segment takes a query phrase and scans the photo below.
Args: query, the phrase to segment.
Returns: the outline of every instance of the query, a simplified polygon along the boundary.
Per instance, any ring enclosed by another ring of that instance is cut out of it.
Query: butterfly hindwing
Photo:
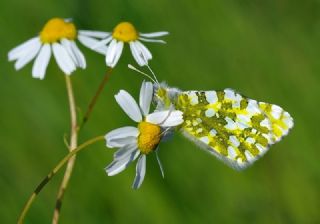
[[[235,169],[241,169],[245,168],[266,152],[270,145],[278,141],[286,134],[293,125],[293,121],[289,114],[280,107],[275,105],[259,102],[243,96],[231,89],[226,89],[222,91],[188,91],[178,93],[174,103],[175,107],[183,112],[184,116],[184,122],[181,129],[185,135],[205,149]]]

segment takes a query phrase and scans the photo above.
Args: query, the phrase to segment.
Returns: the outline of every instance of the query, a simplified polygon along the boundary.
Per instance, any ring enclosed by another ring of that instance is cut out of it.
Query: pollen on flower
[[[127,22],[121,22],[115,27],[112,34],[113,38],[114,38],[120,41],[127,42],[133,41],[138,39],[138,33],[135,28],[131,23]]]
[[[158,125],[152,124],[148,122],[143,121],[138,124],[138,127],[140,134],[138,137],[138,147],[142,154],[148,154],[154,150],[159,143],[160,141],[161,128]]]
[[[76,38],[77,32],[76,28],[74,24],[70,22],[66,22],[66,21],[60,18],[53,18],[47,22],[40,33],[40,38],[43,43],[53,43],[58,41],[64,38],[71,40],[73,40]]]

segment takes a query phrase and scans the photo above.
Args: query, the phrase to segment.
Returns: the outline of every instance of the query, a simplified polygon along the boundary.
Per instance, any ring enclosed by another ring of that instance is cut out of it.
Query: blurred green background
[[[253,166],[243,172],[234,171],[213,157],[200,150],[186,139],[178,134],[169,142],[162,144],[160,155],[165,171],[165,180],[161,176],[154,155],[148,158],[146,178],[140,190],[134,191],[131,187],[135,172],[135,166],[114,177],[107,177],[103,168],[111,162],[114,151],[106,148],[103,141],[93,145],[90,149],[79,154],[75,169],[62,206],[61,223],[314,223],[320,223],[320,173],[319,152],[320,42],[320,1],[280,0],[263,1],[255,0],[194,1],[190,0],[138,0],[134,1],[124,0],[111,1],[101,0],[45,0],[10,0],[2,1],[0,11],[0,103],[0,223],[14,223],[26,200],[39,182],[67,152],[62,137],[69,132],[69,115],[64,78],[54,61],[50,63],[45,80],[39,81],[31,77],[31,64],[16,73],[12,63],[7,62],[7,51],[37,34],[48,19],[54,17],[73,18],[78,28],[82,29],[110,31],[120,21],[132,21],[140,32],[168,30],[167,45],[146,43],[154,57],[150,64],[160,79],[184,90],[205,90],[233,88],[252,98],[280,105],[295,118],[295,126],[289,136],[271,148],[267,154]],[[135,64],[127,46],[125,52],[97,104],[90,121],[81,134],[80,142],[121,126],[134,124],[122,111],[112,96],[120,89],[125,89],[138,98],[142,77],[127,69],[128,62]],[[72,77],[78,106],[84,111],[106,70],[104,57],[89,50],[79,44],[86,57],[88,66],[85,71],[76,71]],[[27,216],[26,223],[50,223],[58,187],[62,176],[61,171],[38,197]]]

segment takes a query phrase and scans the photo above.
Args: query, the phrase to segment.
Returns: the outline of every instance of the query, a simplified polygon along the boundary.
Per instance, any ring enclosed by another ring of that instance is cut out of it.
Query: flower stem
[[[83,127],[88,120],[95,105],[97,101],[97,100],[101,93],[104,88],[105,85],[109,79],[110,76],[113,70],[111,67],[106,71],[106,72],[103,79],[98,88],[94,96],[90,102],[90,103],[84,116],[82,122],[80,126],[80,130]]]
[[[84,149],[88,146],[96,142],[100,141],[104,139],[104,136],[98,136],[87,141],[80,145],[79,147],[75,148],[66,155],[49,173],[38,185],[29,198],[27,202],[23,208],[22,212],[21,212],[18,220],[18,224],[22,224],[26,215],[30,208],[36,197],[55,175],[65,164],[66,162],[80,151]]]
[[[77,116],[76,109],[76,105],[71,81],[70,76],[66,75],[65,74],[66,86],[68,96],[70,112],[71,124],[70,137],[69,150],[70,152],[77,148],[78,134]],[[65,173],[59,189],[56,201],[56,204],[53,216],[52,223],[54,224],[58,223],[59,218],[60,214],[60,210],[65,191],[67,187],[72,173],[76,158],[75,156],[74,156],[69,159]]]

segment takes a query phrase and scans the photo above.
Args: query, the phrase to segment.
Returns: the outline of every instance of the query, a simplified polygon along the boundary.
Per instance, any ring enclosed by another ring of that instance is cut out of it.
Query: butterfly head
[[[164,82],[160,82],[162,83],[155,83],[154,86],[154,100],[157,104],[158,109],[168,109],[173,106],[176,100],[177,96],[180,91],[179,89],[170,87]]]

